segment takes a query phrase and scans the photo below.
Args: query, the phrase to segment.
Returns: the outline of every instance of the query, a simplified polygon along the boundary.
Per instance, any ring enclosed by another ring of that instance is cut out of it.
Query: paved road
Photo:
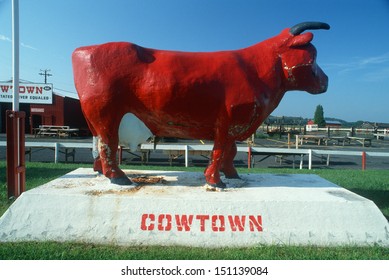
[[[326,165],[326,158],[314,157],[313,162],[313,168],[340,169],[362,169],[362,159],[358,156],[331,156],[329,166]],[[372,139],[372,147],[363,147],[358,143],[353,143],[342,146],[335,145],[331,143],[327,146],[321,146],[310,144],[304,145],[303,148],[355,151],[364,151],[389,152],[389,140],[380,140]],[[264,156],[257,155],[254,157],[255,167],[266,168],[291,168],[294,160],[296,168],[299,166],[299,156],[294,158],[291,156],[284,157]],[[31,161],[54,162],[54,150],[47,149],[32,149]],[[287,148],[287,139],[256,139],[255,147]],[[366,165],[368,169],[389,169],[389,157],[367,157]],[[168,155],[160,151],[154,151],[150,153],[149,165],[159,165],[164,166],[169,165]],[[69,142],[92,142],[91,138],[74,138],[70,139],[42,138],[36,138],[26,135],[27,141]],[[74,161],[81,163],[92,163],[93,160],[90,149],[76,149]],[[140,152],[131,153],[123,152],[123,163],[127,164],[140,165],[142,164],[140,156]],[[190,156],[190,166],[206,166],[208,162],[208,158],[201,156]],[[239,167],[246,167],[248,162],[248,158],[246,153],[238,153],[235,159],[235,165]],[[177,166],[184,166],[184,157],[180,157],[172,161],[172,165]],[[0,147],[0,160],[6,160],[5,147]],[[65,154],[60,153],[59,158],[59,162],[65,162]],[[0,135],[0,141],[5,141],[5,135]],[[189,141],[180,140],[178,144],[187,143]],[[303,167],[307,168],[308,163],[306,158]],[[188,143],[193,143],[200,144],[200,141],[191,141]],[[26,160],[29,161],[29,155],[26,155]],[[69,158],[70,162],[74,159]]]

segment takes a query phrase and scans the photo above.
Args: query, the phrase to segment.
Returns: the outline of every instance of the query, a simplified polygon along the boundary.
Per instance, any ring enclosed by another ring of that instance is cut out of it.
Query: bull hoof
[[[215,184],[211,184],[207,183],[206,186],[207,191],[222,191],[226,188],[226,184],[223,182],[221,181]]]
[[[132,183],[130,179],[126,176],[122,176],[122,177],[111,178],[110,180],[112,184],[121,185],[132,185]]]
[[[225,178],[230,179],[241,179],[241,178],[237,173],[233,175],[228,175],[230,176],[226,175],[225,174]]]

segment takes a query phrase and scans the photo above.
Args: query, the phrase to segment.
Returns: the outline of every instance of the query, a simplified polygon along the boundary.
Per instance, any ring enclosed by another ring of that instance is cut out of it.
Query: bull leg
[[[99,153],[98,147],[99,137],[95,136],[93,136],[93,140],[92,155],[94,159],[94,161],[93,170],[98,172],[99,173],[103,173],[102,165]]]
[[[95,129],[91,122],[89,120],[87,116],[88,115],[85,115],[85,119],[91,132],[92,132],[93,138],[92,150],[92,154],[94,161],[93,166],[93,170],[96,171],[101,174],[103,173],[102,165],[98,149],[98,145],[99,139],[101,137],[98,137]]]
[[[230,146],[230,147],[226,149],[225,153],[222,160],[221,171],[225,174],[226,178],[235,179],[240,179],[240,178],[234,166],[233,161],[236,155],[237,151],[236,143],[234,141]]]
[[[212,152],[212,153],[210,162],[204,173],[206,180],[207,184],[213,187],[221,188],[225,188],[226,185],[221,181],[220,176],[220,172],[219,172],[222,160],[223,153],[222,149],[215,147],[214,148]]]
[[[220,176],[220,169],[222,165],[223,161],[223,158],[225,154],[226,147],[228,147],[232,144],[227,143],[229,142],[227,138],[228,137],[216,137],[215,140],[214,147],[212,153],[210,162],[204,173],[205,175],[206,181],[208,185],[218,188],[225,188],[226,185],[221,181]]]
[[[103,173],[106,177],[110,179],[111,183],[119,185],[131,185],[132,183],[122,170],[117,166],[116,156],[118,148],[118,138],[117,133],[112,133],[107,137],[101,136],[98,146],[100,156],[102,165]]]
[[[89,127],[93,135],[93,147],[92,154],[94,158],[94,170],[103,173],[106,177],[110,179],[112,183],[120,185],[131,185],[132,183],[122,170],[117,166],[116,155],[118,147],[118,132],[120,120],[120,114],[114,115],[117,117],[107,118],[100,115],[99,112],[103,111],[102,108],[90,107],[84,107],[84,113]]]

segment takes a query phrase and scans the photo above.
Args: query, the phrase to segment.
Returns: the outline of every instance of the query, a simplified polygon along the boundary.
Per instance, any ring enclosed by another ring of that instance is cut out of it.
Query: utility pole
[[[47,77],[52,76],[52,74],[47,73],[52,70],[49,69],[44,69],[46,70],[39,70],[42,71],[38,74],[44,76],[45,78],[44,83],[47,84]]]

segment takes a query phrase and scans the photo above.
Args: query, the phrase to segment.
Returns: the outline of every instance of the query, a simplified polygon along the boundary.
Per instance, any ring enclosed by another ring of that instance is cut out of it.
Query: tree
[[[322,105],[318,105],[316,108],[314,115],[314,123],[318,125],[320,127],[325,127],[326,123],[324,117],[324,111]]]

